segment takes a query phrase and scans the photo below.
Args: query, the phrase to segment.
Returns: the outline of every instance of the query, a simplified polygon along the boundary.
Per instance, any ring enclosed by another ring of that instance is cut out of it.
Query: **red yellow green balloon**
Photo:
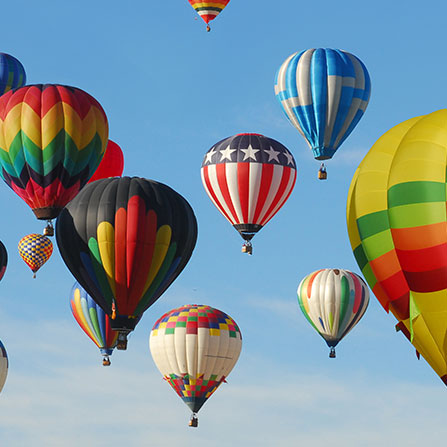
[[[375,295],[386,310],[390,310],[399,321],[398,328],[404,332],[418,351],[447,385],[447,214],[446,210],[447,128],[447,109],[405,121],[385,133],[373,146],[355,172],[348,195],[347,210],[348,231],[355,257],[364,276]]]

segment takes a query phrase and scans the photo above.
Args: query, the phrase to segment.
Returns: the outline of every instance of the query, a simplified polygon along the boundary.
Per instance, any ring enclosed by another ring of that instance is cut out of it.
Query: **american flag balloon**
[[[277,141],[263,135],[250,133],[244,133],[229,137],[215,144],[206,154],[203,161],[201,171],[202,182],[207,193],[214,204],[240,234],[245,241],[243,251],[251,254],[251,247],[250,240],[278,211],[286,201],[292,192],[296,179],[296,164],[294,158],[287,148]]]

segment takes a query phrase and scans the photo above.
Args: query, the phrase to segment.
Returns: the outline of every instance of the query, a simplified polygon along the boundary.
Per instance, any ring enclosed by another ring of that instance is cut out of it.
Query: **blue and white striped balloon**
[[[355,56],[347,52],[335,49],[326,49],[320,48],[306,50],[299,53],[295,53],[288,57],[278,70],[275,80],[275,94],[288,118],[308,142],[316,159],[323,160],[331,158],[338,148],[352,131],[362,116],[369,102],[371,87],[370,77],[364,64]]]

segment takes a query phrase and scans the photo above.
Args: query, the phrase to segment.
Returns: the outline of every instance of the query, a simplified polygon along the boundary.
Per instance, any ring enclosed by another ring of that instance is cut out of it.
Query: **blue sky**
[[[25,0],[18,7],[11,2],[3,7],[0,50],[14,55],[25,65],[29,83],[60,83],[81,87],[100,101],[109,117],[110,137],[123,148],[126,175],[145,177],[166,183],[182,194],[192,205],[199,223],[198,244],[186,269],[164,295],[145,314],[129,342],[128,352],[114,352],[111,368],[103,368],[96,348],[75,323],[67,299],[74,281],[57,251],[35,279],[17,254],[17,243],[24,234],[42,231],[43,225],[6,185],[0,185],[1,208],[0,237],[8,249],[10,261],[0,287],[0,335],[10,358],[9,376],[0,397],[0,444],[7,446],[110,446],[127,445],[242,446],[357,446],[438,444],[447,434],[445,423],[445,387],[424,360],[417,361],[412,345],[394,331],[395,319],[385,313],[373,296],[363,320],[337,348],[337,360],[329,360],[326,346],[300,313],[295,292],[302,277],[319,268],[336,267],[358,271],[347,236],[345,216],[347,190],[356,167],[377,138],[399,122],[446,106],[445,18],[447,9],[439,0],[405,4],[379,0],[366,6],[355,1],[232,0],[208,32],[186,0],[151,2],[86,1],[70,2]],[[340,48],[356,54],[367,66],[372,80],[372,96],[364,117],[328,166],[328,182],[317,181],[318,167],[300,134],[287,122],[273,94],[275,71],[290,53],[312,47]],[[240,254],[242,240],[210,202],[200,182],[200,168],[203,156],[215,142],[239,132],[259,132],[282,142],[294,154],[298,168],[297,184],[287,204],[255,238],[253,257]],[[199,413],[199,430],[188,428],[189,410],[161,378],[149,354],[148,337],[155,320],[169,309],[191,303],[209,304],[231,315],[240,326],[244,340],[241,357],[230,376]]]

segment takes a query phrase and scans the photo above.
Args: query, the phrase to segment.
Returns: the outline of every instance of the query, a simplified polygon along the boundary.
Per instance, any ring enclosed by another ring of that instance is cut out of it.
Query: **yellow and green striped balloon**
[[[349,191],[347,206],[347,219],[349,236],[354,254],[363,274],[374,293],[385,309],[392,312],[399,321],[398,326],[447,385],[447,247],[446,177],[447,161],[447,110],[444,109],[400,123],[380,137],[365,157],[355,173]]]

